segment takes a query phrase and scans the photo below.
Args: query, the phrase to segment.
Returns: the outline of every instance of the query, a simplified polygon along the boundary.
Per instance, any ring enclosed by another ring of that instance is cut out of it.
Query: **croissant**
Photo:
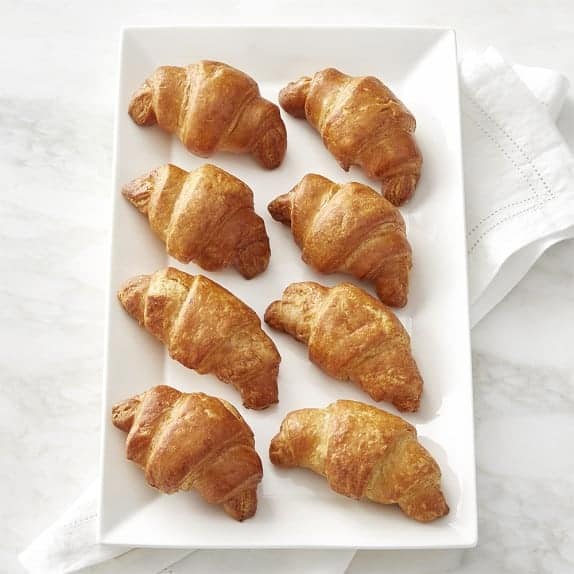
[[[168,133],[174,133],[191,152],[202,157],[209,157],[217,151],[225,151],[237,153],[251,153],[262,166],[269,169],[279,166],[285,154],[286,146],[286,132],[278,106],[261,97],[257,83],[246,74],[226,64],[212,61],[200,61],[185,67],[163,66],[156,69],[134,94],[129,105],[129,114],[136,124],[146,126],[156,124]]]
[[[274,344],[261,328],[260,319],[253,310],[220,285],[201,275],[192,276],[177,269],[169,267],[149,275],[140,275],[129,280],[118,290],[118,298],[125,310],[142,326],[166,345],[170,356],[185,366],[202,374],[212,373],[222,381],[230,384],[240,392],[243,403],[247,408],[262,409],[278,401],[277,375],[281,358]]]
[[[288,414],[282,423],[279,432],[270,442],[269,455],[272,463],[284,467],[302,467],[307,468],[325,477],[334,491],[354,499],[367,499],[380,504],[398,504],[401,510],[408,516],[422,522],[428,522],[447,514],[449,509],[440,487],[441,472],[437,463],[423,446],[418,442],[415,428],[403,419],[371,406],[356,401],[340,400],[323,409],[311,408],[294,411]]]
[[[122,189],[123,195],[144,214],[148,217],[151,228],[165,243],[169,254],[183,263],[194,261],[206,270],[217,270],[232,264],[245,278],[251,278],[267,269],[270,256],[269,241],[263,220],[254,212],[253,194],[250,188],[240,180],[214,165],[206,164],[190,173],[174,165],[166,164],[127,184]]]
[[[414,117],[388,87],[375,77],[351,77],[331,67],[318,72],[312,77],[303,77],[289,84],[280,92],[279,101],[284,110],[295,117],[304,118],[319,132],[326,147],[334,156],[346,172],[352,164],[360,166],[370,177],[381,181],[383,195],[395,205],[400,205],[410,198],[420,177],[422,157],[413,136],[416,125]]]
[[[319,175],[308,174],[288,193],[279,196],[269,204],[268,209],[273,218],[290,226],[296,242],[301,248],[303,260],[318,271],[325,273],[343,272],[358,278],[373,281],[379,298],[388,305],[402,308],[407,302],[409,274],[412,265],[411,248],[406,237],[404,219],[395,207],[369,187],[355,182],[339,185]]]
[[[255,450],[253,432],[235,408],[227,401],[201,393],[183,393],[169,386],[160,385],[115,405],[112,410],[112,421],[116,427],[128,433],[126,441],[126,456],[144,470],[147,483],[167,494],[183,491],[197,490],[208,503],[221,504],[228,515],[239,521],[252,517],[256,513],[257,503],[256,489],[263,476],[261,460]]]
[[[308,345],[310,360],[335,379],[357,383],[374,401],[389,401],[401,411],[416,411],[419,407],[423,383],[416,364],[411,354],[409,335],[391,310],[359,288],[349,283],[343,283],[331,288],[325,287],[313,281],[290,284],[285,290],[281,300],[273,302],[265,311],[265,321],[273,328],[288,333],[298,340]]]

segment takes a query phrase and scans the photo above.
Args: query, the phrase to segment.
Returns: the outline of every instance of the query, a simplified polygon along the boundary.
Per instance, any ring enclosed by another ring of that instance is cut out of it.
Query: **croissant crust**
[[[333,491],[355,499],[367,499],[380,504],[397,504],[406,515],[419,521],[426,522],[434,520],[448,513],[449,509],[440,486],[441,471],[438,465],[426,449],[418,442],[415,428],[403,419],[379,409],[356,401],[340,400],[323,409],[304,409],[291,412],[284,418],[279,432],[270,443],[269,454],[272,464],[284,467],[302,467],[307,468],[325,477]]]
[[[185,264],[193,260],[204,269],[212,271],[232,265],[246,278],[251,278],[265,270],[270,258],[269,241],[263,220],[254,211],[253,194],[250,188],[240,180],[214,165],[206,164],[190,172],[170,164],[166,164],[130,182],[123,187],[122,193],[137,209],[148,217],[151,228],[164,243],[169,254]]]
[[[273,302],[265,311],[265,321],[273,328],[287,333],[308,346],[310,360],[332,377],[357,384],[376,401],[389,401],[401,411],[416,411],[419,407],[423,382],[411,352],[409,335],[391,310],[359,288],[349,283],[343,283],[331,288],[325,287],[313,281],[290,284],[285,290],[280,301]]]
[[[209,503],[222,505],[226,513],[235,519],[241,521],[254,516],[257,506],[257,486],[263,475],[261,461],[254,447],[254,438],[251,429],[233,406],[226,401],[201,393],[182,393],[171,387],[162,385],[154,387],[139,395],[116,404],[112,410],[112,421],[116,427],[128,433],[126,441],[126,456],[144,470],[147,483],[165,493],[195,490]]]
[[[326,147],[334,156],[346,172],[352,164],[360,166],[370,177],[381,181],[383,195],[396,206],[410,199],[419,179],[422,162],[422,156],[413,136],[416,124],[413,116],[398,98],[378,79],[372,76],[352,77],[331,67],[318,72],[312,77],[303,77],[289,84],[280,92],[279,101],[284,110],[295,117],[304,118],[319,132]]]
[[[287,140],[285,127],[276,105],[261,97],[257,83],[246,74],[224,63],[204,60],[185,67],[163,66],[156,69],[133,95],[129,105],[129,114],[136,124],[143,126],[157,125],[166,132],[175,134],[192,153],[202,157],[208,157],[219,151],[252,154],[259,164],[268,169],[277,167],[282,161],[285,154]]]
[[[404,221],[399,210],[369,187],[355,182],[339,185],[320,175],[308,174],[290,191],[276,198],[267,206],[274,219],[290,226],[295,240],[301,249],[303,260],[318,271],[325,273],[341,272],[374,283],[379,298],[388,305],[402,308],[407,302],[410,270],[412,266],[411,248],[406,236]]]
[[[260,319],[254,311],[222,286],[201,275],[192,276],[177,269],[169,267],[149,275],[140,275],[129,280],[118,290],[118,298],[123,307],[143,327],[166,345],[171,357],[185,366],[202,374],[212,373],[222,381],[231,384],[240,392],[243,403],[247,408],[262,409],[278,401],[277,376],[281,358],[274,344],[261,328]]]

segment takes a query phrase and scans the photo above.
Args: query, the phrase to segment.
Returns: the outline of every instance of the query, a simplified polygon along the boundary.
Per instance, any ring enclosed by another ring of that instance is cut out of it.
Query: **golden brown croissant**
[[[118,292],[118,297],[123,307],[142,326],[166,345],[171,357],[185,366],[202,374],[212,373],[225,383],[230,383],[240,392],[243,403],[247,408],[262,409],[278,401],[277,375],[281,358],[274,344],[261,328],[260,319],[254,311],[222,286],[201,275],[192,276],[174,268],[169,267],[153,274],[137,276],[127,281]]]
[[[439,466],[425,448],[418,442],[415,428],[403,419],[371,406],[356,401],[340,400],[323,409],[304,409],[290,412],[283,421],[279,432],[271,441],[269,455],[273,464],[285,467],[302,467],[307,468],[325,477],[333,491],[355,499],[367,499],[380,504],[397,504],[407,516],[423,522],[431,521],[448,513],[449,509],[440,487],[441,472]]]
[[[232,264],[245,278],[251,278],[265,270],[268,264],[270,255],[269,241],[263,220],[254,211],[253,194],[250,188],[240,180],[214,165],[206,164],[189,173],[172,164],[166,164],[141,177],[130,182],[122,188],[123,195],[144,214],[148,217],[152,230],[165,242],[168,254],[185,263],[194,261],[206,270],[217,270]]]
[[[129,115],[139,125],[148,126],[156,123],[168,133],[174,133],[191,152],[202,157],[208,157],[217,151],[225,151],[237,153],[251,153],[263,167],[271,169],[281,164],[286,148],[286,131],[277,106],[261,97],[257,83],[246,74],[226,64],[212,61],[200,61],[185,67],[163,66],[156,69],[153,73],[134,94],[129,105]]]
[[[319,132],[326,147],[335,157],[346,172],[351,165],[358,165],[372,178],[382,181],[382,190],[385,197],[397,206],[410,198],[419,180],[422,158],[413,136],[416,124],[413,116],[388,87],[375,77],[351,77],[333,68],[327,68],[309,77],[303,77],[289,84],[280,92],[279,101],[284,110],[295,117],[305,118]]]
[[[397,209],[368,186],[353,182],[339,185],[319,175],[308,174],[289,192],[278,197],[269,204],[268,208],[273,218],[290,226],[296,243],[301,247],[303,260],[317,270],[324,273],[343,272],[359,278],[374,282],[378,296],[384,303],[397,307],[403,307],[407,301],[409,272],[412,265],[411,248],[407,240],[403,218]]]
[[[265,321],[273,328],[288,333],[298,340],[308,345],[310,360],[331,376],[344,381],[351,381],[357,384],[376,401],[389,401],[401,411],[418,411],[423,382],[411,353],[409,335],[391,310],[359,288],[349,283],[343,283],[331,288],[325,287],[313,281],[290,284],[285,290],[281,300],[273,302],[265,311]]]
[[[208,503],[221,504],[228,515],[239,521],[252,517],[257,509],[257,486],[263,475],[261,461],[254,447],[254,438],[252,430],[233,406],[227,401],[201,393],[182,393],[172,387],[161,385],[149,389],[145,392],[115,405],[112,410],[112,421],[116,427],[128,433],[126,441],[126,456],[144,470],[147,483],[167,494],[183,491],[197,490]]]

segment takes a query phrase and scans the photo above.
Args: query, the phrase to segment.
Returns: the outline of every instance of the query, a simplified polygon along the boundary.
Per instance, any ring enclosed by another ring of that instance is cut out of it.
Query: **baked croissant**
[[[246,74],[226,64],[212,61],[200,61],[185,67],[166,66],[158,67],[134,94],[129,105],[129,115],[138,125],[147,126],[156,124],[168,133],[174,133],[191,152],[202,157],[209,157],[217,151],[225,151],[237,153],[251,153],[262,166],[270,169],[279,166],[285,154],[286,146],[286,132],[278,106],[261,97],[257,83]]]
[[[412,265],[411,248],[406,237],[404,219],[395,207],[369,187],[355,182],[339,185],[319,175],[308,174],[289,192],[278,197],[269,204],[268,209],[274,219],[290,226],[295,240],[301,249],[303,260],[318,271],[325,273],[343,272],[358,278],[374,282],[378,296],[386,304],[400,308],[407,303],[409,272]]]
[[[313,281],[290,284],[285,290],[281,300],[273,302],[265,311],[265,321],[273,328],[287,333],[308,346],[310,360],[335,379],[357,383],[374,401],[389,401],[400,411],[416,411],[419,407],[423,382],[411,353],[409,335],[391,310],[359,288],[349,283],[343,283],[331,288],[325,287]]]
[[[252,278],[266,269],[270,258],[269,241],[263,220],[254,211],[253,194],[250,188],[240,180],[214,165],[206,164],[190,172],[169,163],[127,184],[122,189],[123,195],[144,214],[148,217],[152,230],[165,242],[168,254],[184,263],[194,261],[206,270],[217,270],[232,264],[245,278]]]
[[[177,269],[169,267],[149,275],[140,275],[129,280],[118,290],[118,298],[125,310],[142,326],[166,345],[170,356],[185,366],[202,374],[212,373],[222,381],[231,384],[240,392],[243,403],[247,408],[262,409],[278,401],[277,375],[281,358],[274,344],[261,328],[260,319],[254,311],[222,286],[201,275],[192,276]]]
[[[208,503],[221,504],[228,515],[239,521],[252,517],[256,513],[257,503],[256,489],[263,476],[261,460],[255,450],[253,432],[235,408],[227,401],[201,393],[183,393],[169,386],[162,385],[151,388],[145,392],[115,405],[112,410],[112,421],[116,427],[128,433],[126,441],[126,456],[144,470],[147,483],[167,494],[183,491],[197,490]]]
[[[302,467],[307,468],[325,477],[334,491],[354,499],[367,499],[380,504],[398,504],[401,510],[408,516],[422,522],[428,522],[447,514],[449,509],[440,487],[441,472],[437,463],[417,439],[416,429],[403,419],[371,406],[356,401],[340,400],[323,409],[309,408],[290,412],[283,421],[279,432],[270,442],[269,455],[272,463],[284,467]]]
[[[375,77],[351,77],[331,67],[318,72],[312,77],[303,77],[289,84],[280,92],[279,101],[284,110],[295,117],[304,118],[319,132],[326,147],[334,156],[345,171],[352,165],[358,165],[372,178],[382,181],[382,191],[385,197],[395,205],[400,205],[410,198],[419,179],[422,162],[422,157],[413,136],[416,124],[414,117],[388,87]]]

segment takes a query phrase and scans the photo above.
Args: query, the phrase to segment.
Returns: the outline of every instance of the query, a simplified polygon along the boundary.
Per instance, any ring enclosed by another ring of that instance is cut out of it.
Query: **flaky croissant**
[[[144,214],[148,217],[151,228],[164,242],[170,255],[184,263],[194,261],[206,270],[217,270],[232,264],[245,278],[251,278],[266,270],[270,255],[269,241],[263,220],[254,211],[253,194],[250,188],[240,180],[214,165],[206,164],[190,172],[169,163],[127,184],[122,189],[123,195]]]
[[[284,292],[281,300],[273,302],[265,311],[265,321],[273,328],[287,333],[308,346],[310,360],[332,377],[357,384],[376,401],[389,401],[401,411],[416,411],[419,407],[423,382],[411,353],[409,335],[392,311],[358,287],[345,282],[329,289],[315,282],[303,282],[289,285]]]
[[[303,260],[317,270],[324,273],[343,272],[359,278],[374,282],[378,296],[386,304],[397,307],[403,307],[407,303],[409,272],[412,265],[411,248],[406,237],[404,219],[395,207],[369,187],[358,183],[337,184],[319,175],[308,174],[289,192],[278,197],[269,204],[268,209],[274,219],[290,226],[295,240],[301,249]]]
[[[252,517],[256,513],[257,503],[256,489],[263,476],[261,461],[255,449],[253,432],[235,408],[227,401],[201,393],[183,393],[169,386],[161,385],[117,404],[112,408],[112,421],[116,427],[128,433],[126,441],[126,456],[144,470],[147,483],[167,494],[183,491],[197,490],[208,503],[221,504],[228,515],[239,521]]]
[[[222,286],[201,275],[192,276],[177,269],[169,267],[153,274],[137,276],[127,281],[118,292],[118,297],[123,307],[142,326],[166,345],[171,357],[185,366],[202,374],[212,373],[225,383],[230,383],[240,392],[243,403],[247,408],[262,409],[278,401],[277,375],[281,358],[274,344],[261,328],[260,319],[254,311]]]
[[[410,198],[420,177],[422,157],[413,135],[416,124],[414,117],[388,87],[375,77],[351,77],[331,67],[314,74],[313,78],[303,77],[287,85],[280,93],[279,100],[284,110],[295,117],[305,118],[319,132],[325,145],[346,172],[351,165],[358,165],[372,178],[382,181],[382,191],[385,197],[395,205],[400,205]]]
[[[217,151],[225,151],[237,153],[251,153],[262,166],[269,169],[277,167],[282,162],[286,148],[286,131],[277,106],[261,97],[257,83],[246,74],[226,64],[212,61],[200,61],[185,67],[163,66],[156,69],[131,98],[128,115],[139,125],[147,126],[157,124],[168,133],[174,133],[191,152],[202,157],[208,157]]]
[[[403,419],[371,406],[356,401],[340,400],[323,409],[309,408],[290,412],[283,421],[279,432],[271,441],[269,455],[273,464],[285,467],[302,467],[307,468],[325,477],[333,491],[355,499],[367,499],[380,504],[397,504],[406,515],[419,521],[428,522],[447,514],[449,509],[440,487],[441,472],[439,466],[425,448],[418,442],[415,428]]]

